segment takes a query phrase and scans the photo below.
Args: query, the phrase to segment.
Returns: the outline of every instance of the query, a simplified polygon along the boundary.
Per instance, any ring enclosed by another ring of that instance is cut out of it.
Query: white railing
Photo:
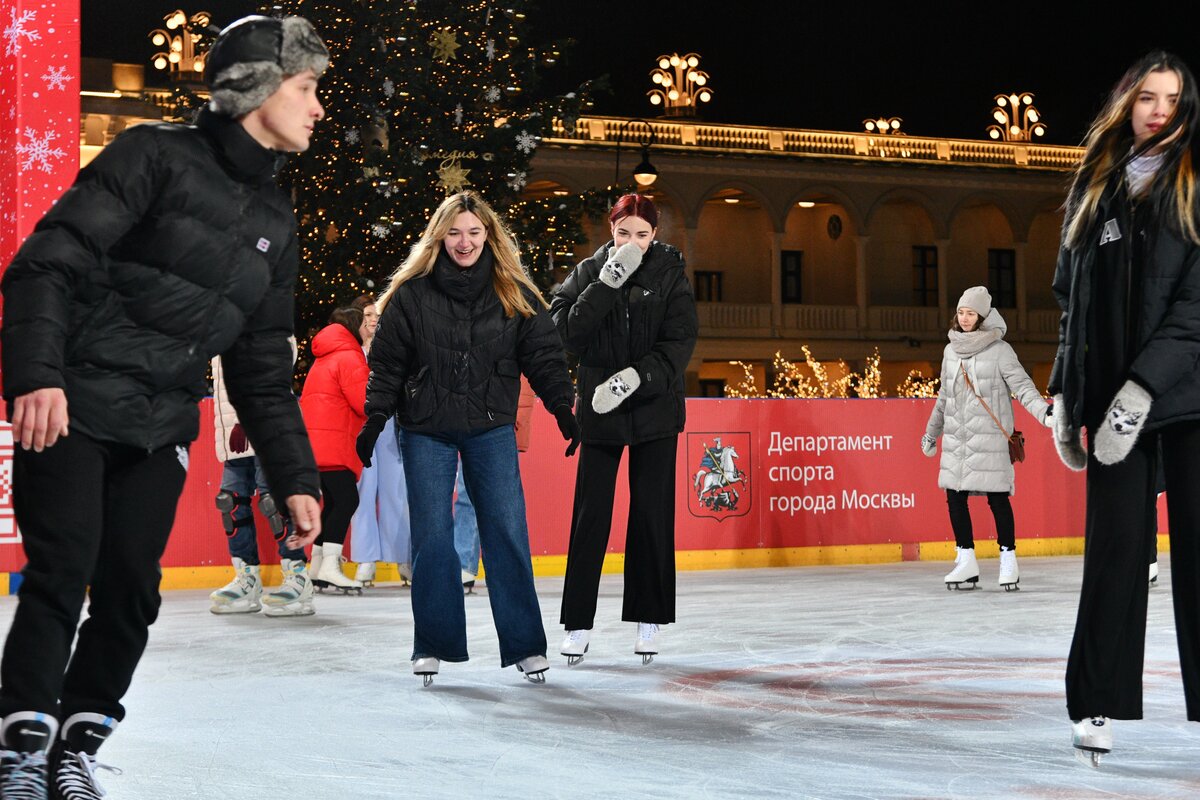
[[[699,302],[697,306],[700,328],[726,330],[744,335],[748,331],[755,330],[769,333],[771,328],[771,304],[744,304]]]
[[[858,325],[857,306],[809,305],[784,305],[782,316],[782,325],[785,330],[842,332],[856,331]]]
[[[1031,335],[1050,336],[1057,338],[1060,320],[1062,315],[1060,310],[1032,310],[1027,312],[1026,319],[1026,332]]]

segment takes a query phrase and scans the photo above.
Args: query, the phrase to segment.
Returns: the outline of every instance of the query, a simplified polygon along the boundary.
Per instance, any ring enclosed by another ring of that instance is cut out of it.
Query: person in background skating
[[[351,548],[354,561],[359,562],[354,579],[371,586],[376,579],[376,562],[396,563],[401,579],[407,583],[411,578],[410,534],[403,465],[393,422],[390,418],[376,444],[371,466],[363,468],[358,486],[359,505],[351,521]],[[364,321],[361,331],[364,354],[368,354],[377,328],[379,314],[372,295],[361,295],[350,305],[363,311]]]
[[[475,511],[464,479],[460,460],[456,476],[454,511],[454,543],[460,562],[464,590],[469,594],[473,592],[479,570],[480,554],[480,544],[478,526]],[[518,453],[528,451],[531,432],[530,428],[534,393],[527,380],[522,376],[514,429]]]
[[[413,538],[412,602],[414,621],[413,671],[430,683],[442,661],[467,661],[464,595],[454,545],[451,509],[457,463],[461,457],[465,482],[475,506],[488,579],[489,599],[499,637],[502,668],[515,664],[526,676],[540,682],[547,667],[545,635],[533,578],[523,494],[513,428],[522,373],[554,415],[572,454],[578,441],[578,428],[570,409],[574,393],[560,340],[539,293],[521,265],[516,240],[486,203],[471,191],[451,195],[441,203],[380,300],[381,321],[370,355],[371,374],[366,403],[368,419],[358,439],[358,455],[368,465],[377,439],[388,417],[396,416],[405,463],[421,467],[405,471]]]
[[[1009,497],[1015,490],[1015,475],[1009,452],[1009,438],[1016,429],[1012,406],[1013,395],[1041,424],[1050,425],[1051,407],[1042,397],[1004,337],[1007,327],[985,286],[969,287],[960,298],[942,362],[940,392],[921,441],[922,451],[931,458],[937,454],[937,439],[943,436],[938,485],[945,490],[956,547],[955,567],[944,578],[947,588],[976,587],[979,575],[968,503],[970,495],[986,494],[995,522],[1000,553],[999,585],[1007,590],[1018,588],[1019,570],[1015,550],[1015,521]]]
[[[313,337],[311,348],[314,358],[301,392],[300,404],[319,470],[322,493],[322,530],[313,545],[312,578],[317,587],[361,591],[362,582],[346,577],[342,570],[342,551],[351,520],[359,504],[357,481],[362,465],[355,452],[355,440],[366,418],[363,412],[368,374],[367,362],[362,350],[361,329],[363,325],[363,312],[353,308],[340,308],[331,313],[330,323]]]
[[[1076,755],[1095,764],[1112,748],[1112,719],[1142,719],[1142,682],[1147,604],[1148,523],[1155,503],[1159,446],[1167,497],[1173,600],[1188,720],[1200,721],[1200,475],[1200,217],[1195,190],[1200,152],[1200,103],[1193,74],[1178,57],[1161,51],[1144,56],[1123,75],[1091,128],[1067,199],[1062,244],[1052,287],[1062,309],[1059,348],[1048,388],[1055,397],[1055,445],[1068,468],[1086,471],[1087,489],[1083,578],[1077,619],[1066,670],[1066,697]],[[1085,427],[1088,431],[1086,451],[1080,437]]]
[[[309,23],[301,18],[248,17],[226,28],[207,53],[205,78],[212,93],[195,126],[147,123],[125,130],[95,158],[38,224],[4,274],[3,389],[14,434],[13,504],[28,561],[0,669],[0,795],[9,800],[53,797],[101,796],[95,777],[97,749],[126,714],[122,703],[160,607],[160,565],[188,468],[188,445],[199,435],[199,400],[207,394],[208,360],[220,353],[229,397],[266,473],[272,495],[285,505],[298,530],[289,546],[300,549],[320,532],[317,471],[292,388],[291,336],[299,249],[292,203],[273,181],[284,152],[304,152],[323,111],[316,93],[329,53]],[[75,635],[85,595],[90,613]]]
[[[257,613],[265,602],[267,616],[306,616],[314,613],[312,602],[313,587],[307,571],[304,550],[290,547],[288,540],[292,532],[292,523],[277,505],[270,494],[265,475],[228,396],[224,381],[220,356],[212,358],[214,425],[217,457],[223,464],[221,485],[215,503],[220,515],[235,573],[233,580],[210,595],[210,611],[215,614]],[[282,580],[281,585],[264,596],[257,537],[252,502],[256,490],[259,498],[259,509],[267,520],[278,545]]]
[[[659,213],[649,198],[634,193],[620,198],[609,214],[613,239],[576,267],[553,298],[551,312],[567,349],[579,357],[579,418],[583,439],[578,466],[560,621],[567,630],[560,651],[573,665],[589,650],[602,565],[611,526],[617,472],[623,450],[629,449],[630,508],[627,526],[623,620],[638,623],[634,652],[648,662],[659,649],[659,626],[675,622],[675,500],[677,439],[685,423],[684,375],[699,332],[695,301],[680,251],[655,239]]]

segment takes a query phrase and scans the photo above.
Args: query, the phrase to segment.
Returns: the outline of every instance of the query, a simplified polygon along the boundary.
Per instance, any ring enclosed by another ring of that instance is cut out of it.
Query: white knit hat
[[[986,287],[982,286],[968,288],[959,299],[956,309],[969,308],[977,313],[981,319],[987,318],[992,308],[992,299]]]

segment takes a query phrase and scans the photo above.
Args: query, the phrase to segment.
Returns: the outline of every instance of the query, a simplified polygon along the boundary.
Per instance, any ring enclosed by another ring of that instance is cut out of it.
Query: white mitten
[[[1051,417],[1053,423],[1054,441],[1057,453],[1065,466],[1074,471],[1083,471],[1087,465],[1087,454],[1082,444],[1081,434],[1079,429],[1069,426],[1069,417],[1061,394],[1055,396],[1053,406],[1056,410]]]
[[[645,253],[634,242],[628,242],[611,251],[608,260],[601,270],[599,276],[602,282],[615,289],[620,288],[637,269]]]
[[[1113,400],[1106,413],[1104,421],[1097,430],[1094,450],[1096,459],[1102,464],[1109,465],[1118,463],[1126,458],[1134,446],[1145,424],[1153,400],[1144,388],[1132,381],[1126,381]]]
[[[922,435],[921,444],[922,452],[928,457],[934,457],[937,453],[936,437],[928,434]]]
[[[640,386],[640,376],[635,368],[629,367],[611,376],[608,380],[596,387],[592,401],[592,406],[595,412],[601,414],[609,413],[615,409]]]

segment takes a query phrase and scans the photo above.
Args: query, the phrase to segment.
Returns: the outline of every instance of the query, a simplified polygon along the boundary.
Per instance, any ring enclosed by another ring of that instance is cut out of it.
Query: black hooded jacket
[[[1146,429],[1152,430],[1174,422],[1200,418],[1200,249],[1167,225],[1154,225],[1162,216],[1142,207],[1135,215],[1127,199],[1121,180],[1110,182],[1098,205],[1094,222],[1081,247],[1061,249],[1052,286],[1062,311],[1058,351],[1049,382],[1050,394],[1062,394],[1066,408],[1055,413],[1069,413],[1072,427],[1095,426],[1124,381],[1132,379],[1147,390],[1153,399]]]
[[[614,243],[610,241],[572,271],[552,300],[551,313],[568,350],[579,357],[578,378],[580,401],[578,412],[583,442],[593,444],[635,444],[673,435],[682,431],[685,424],[684,375],[698,336],[698,322],[693,291],[687,279],[682,254],[675,247],[654,241],[645,254],[639,267],[619,289],[613,289],[598,279]],[[591,406],[594,390],[614,374],[630,366],[637,369],[641,383],[638,389],[613,411],[598,415]]]
[[[442,248],[430,274],[406,281],[396,291],[384,309],[369,354],[370,376],[367,389],[366,414],[395,415],[401,428],[421,433],[482,431],[515,422],[522,373],[548,410],[571,405],[574,396],[561,341],[548,314],[534,293],[523,290],[536,313],[527,319],[518,313],[508,317],[493,284],[493,257],[490,245],[485,245],[477,263],[468,269],[459,269]]]
[[[319,494],[318,475],[292,386],[293,291],[298,268],[296,224],[289,200],[273,181],[282,158],[257,143],[237,121],[205,111],[196,126],[145,123],[121,134],[85,168],[20,249],[3,276],[3,392],[7,401],[41,388],[64,388],[71,428],[93,438],[152,450],[194,440],[199,432],[198,400],[207,394],[206,374],[210,358],[221,354],[228,394],[277,495]]]

